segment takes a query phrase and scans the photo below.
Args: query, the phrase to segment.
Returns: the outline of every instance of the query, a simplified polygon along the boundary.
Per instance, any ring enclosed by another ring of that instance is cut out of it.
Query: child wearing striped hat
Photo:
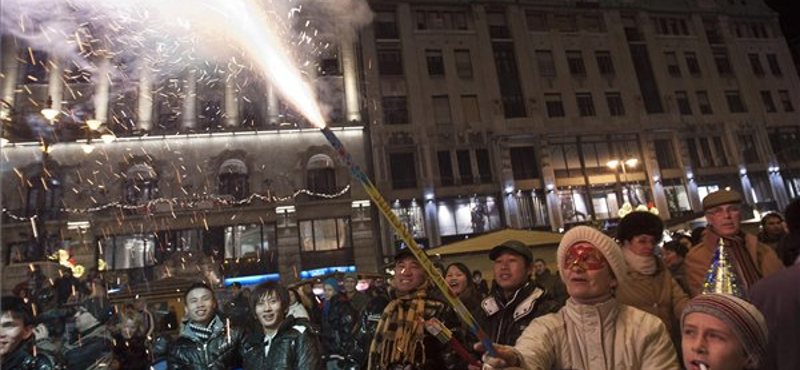
[[[682,348],[684,360],[684,367],[688,370],[732,370],[757,369],[766,352],[768,334],[765,319],[755,306],[737,297],[720,294],[708,294],[695,297],[682,313]]]

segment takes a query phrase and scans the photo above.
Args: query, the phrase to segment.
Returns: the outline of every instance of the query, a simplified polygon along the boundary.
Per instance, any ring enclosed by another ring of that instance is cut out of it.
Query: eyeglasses
[[[598,249],[590,245],[577,245],[570,248],[567,252],[564,262],[564,268],[568,270],[576,266],[585,271],[593,271],[603,269],[607,263],[606,259]]]

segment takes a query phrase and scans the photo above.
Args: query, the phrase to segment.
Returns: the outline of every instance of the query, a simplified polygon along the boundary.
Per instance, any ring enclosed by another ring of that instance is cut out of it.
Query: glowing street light
[[[46,107],[41,110],[41,114],[45,117],[44,118],[51,122],[58,116],[60,112],[59,111],[52,108],[52,104],[53,104],[51,96],[50,98],[49,96],[46,105]]]
[[[99,120],[95,119],[90,119],[86,121],[86,123],[89,129],[93,131],[96,131],[102,126],[103,122]]]

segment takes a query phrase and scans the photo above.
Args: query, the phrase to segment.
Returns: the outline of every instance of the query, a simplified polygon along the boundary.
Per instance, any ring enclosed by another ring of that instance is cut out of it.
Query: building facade
[[[622,207],[656,207],[663,219],[676,219],[701,212],[700,200],[711,191],[729,187],[741,191],[754,211],[782,210],[790,199],[800,195],[800,154],[791,143],[800,135],[800,116],[797,111],[800,84],[775,13],[760,2],[698,0],[689,2],[583,1],[455,2],[373,1],[374,23],[362,33],[363,59],[372,62],[365,72],[367,99],[377,102],[368,112],[377,182],[420,243],[431,247],[503,227],[561,229],[576,223],[616,220]],[[383,228],[383,245],[399,243],[393,231]]]

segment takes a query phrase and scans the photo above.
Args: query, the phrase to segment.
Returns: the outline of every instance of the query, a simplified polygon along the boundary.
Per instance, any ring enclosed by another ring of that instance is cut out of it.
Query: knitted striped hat
[[[749,365],[753,368],[758,368],[760,363],[766,355],[766,348],[768,341],[768,331],[766,322],[761,312],[754,306],[746,301],[731,295],[721,294],[705,294],[693,298],[682,313],[681,324],[682,328],[687,314],[699,312],[710,315],[724,322],[738,338],[751,361]]]
[[[621,249],[615,241],[598,230],[587,226],[578,226],[569,230],[562,238],[557,251],[557,261],[561,277],[565,282],[564,261],[567,250],[574,245],[580,242],[588,242],[600,251],[604,256],[612,270],[618,283],[621,284],[627,276],[627,267]]]

